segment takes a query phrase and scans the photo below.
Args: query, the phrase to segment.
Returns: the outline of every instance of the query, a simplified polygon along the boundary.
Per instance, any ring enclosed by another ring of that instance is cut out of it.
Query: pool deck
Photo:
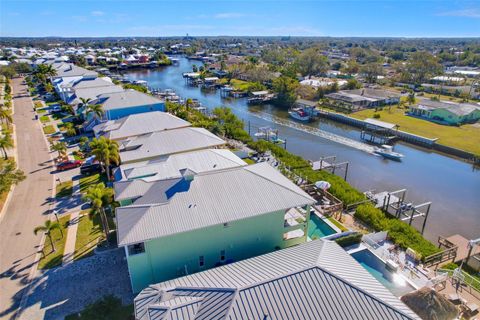
[[[453,302],[461,312],[466,312],[462,316],[466,319],[479,319],[480,314],[479,311],[473,312],[466,311],[466,305],[474,304],[480,308],[480,293],[473,290],[465,286],[461,286],[457,289],[451,278],[448,278],[445,284],[445,287],[437,286],[433,289],[442,294],[448,299],[449,295],[453,294],[457,294],[463,301],[460,300]]]

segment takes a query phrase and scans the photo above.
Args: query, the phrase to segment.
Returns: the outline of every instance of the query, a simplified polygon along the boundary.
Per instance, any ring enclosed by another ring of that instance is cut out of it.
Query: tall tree
[[[102,165],[103,169],[106,173],[109,181],[110,181],[110,166],[113,162],[116,165],[118,165],[120,161],[119,150],[118,144],[114,141],[101,136],[100,138],[94,138],[90,143],[91,152],[95,157]]]
[[[8,124],[12,123],[13,120],[11,114],[10,110],[9,110],[6,108],[0,107],[0,119],[3,124],[4,122]]]
[[[419,51],[412,54],[405,65],[402,71],[402,80],[410,82],[416,84],[420,84],[426,80],[430,79],[431,77],[442,73],[443,69],[441,64],[439,62],[438,58],[427,52],[423,51]]]
[[[360,72],[364,75],[365,79],[368,83],[375,83],[377,80],[378,76],[383,75],[383,70],[382,66],[378,63],[374,62],[370,63],[368,63],[364,65],[360,68]]]
[[[13,139],[12,138],[9,132],[4,132],[3,136],[0,139],[0,149],[2,150],[4,157],[5,160],[9,159],[8,158],[7,149],[10,149],[14,147]]]
[[[296,63],[298,66],[300,72],[303,76],[312,75],[318,75],[327,71],[329,66],[328,59],[322,54],[318,48],[308,48],[301,53],[296,59]]]
[[[104,113],[103,106],[100,104],[96,104],[92,105],[88,104],[86,108],[86,114],[87,116],[91,114],[98,119],[100,119],[103,117]]]
[[[16,169],[16,165],[14,160],[8,159],[10,160],[5,160],[0,157],[0,193],[6,192],[10,190],[11,186],[17,184],[25,179],[25,176],[22,170]]]
[[[90,213],[92,216],[99,215],[101,220],[103,229],[105,234],[105,238],[108,242],[109,229],[108,220],[105,212],[105,208],[109,206],[113,201],[113,197],[114,193],[112,188],[107,188],[103,183],[99,183],[94,186],[88,188],[84,199],[91,202],[91,208]]]
[[[65,142],[58,142],[50,146],[52,151],[57,151],[59,157],[65,156],[67,151],[67,146]]]
[[[293,105],[296,99],[296,90],[299,85],[298,81],[288,77],[282,76],[273,80],[273,89],[277,94],[276,100],[278,104],[285,107],[289,107]]]
[[[52,231],[57,229],[61,229],[61,225],[57,222],[53,222],[50,220],[46,220],[48,221],[45,221],[44,225],[40,225],[36,227],[35,227],[33,231],[36,236],[39,231],[43,231],[47,236],[49,239],[52,248],[52,252],[55,252],[56,250],[53,239],[52,238]]]

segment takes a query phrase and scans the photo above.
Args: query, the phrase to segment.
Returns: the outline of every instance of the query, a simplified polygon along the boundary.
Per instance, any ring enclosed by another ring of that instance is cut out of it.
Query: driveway
[[[10,202],[4,216],[0,218],[0,319],[11,319],[19,305],[42,235],[34,236],[33,231],[34,227],[41,224],[47,219],[46,215],[49,209],[49,201],[52,195],[53,177],[50,173],[53,169],[49,152],[40,123],[34,119],[33,105],[30,97],[21,97],[14,98],[15,113],[13,119],[16,126],[18,157],[17,161],[21,170],[25,172],[27,178],[15,188]],[[23,79],[17,78],[12,81],[13,95],[26,94],[27,87],[21,84]]]

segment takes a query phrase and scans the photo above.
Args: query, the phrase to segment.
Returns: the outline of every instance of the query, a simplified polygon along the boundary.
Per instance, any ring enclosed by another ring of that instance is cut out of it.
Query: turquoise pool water
[[[336,231],[332,228],[325,222],[315,214],[311,214],[308,227],[308,236],[312,239],[321,238],[336,233]]]
[[[387,269],[386,264],[374,254],[370,250],[366,249],[351,254],[352,257],[357,261],[373,276],[396,296],[399,297],[413,291],[415,289],[398,274]]]

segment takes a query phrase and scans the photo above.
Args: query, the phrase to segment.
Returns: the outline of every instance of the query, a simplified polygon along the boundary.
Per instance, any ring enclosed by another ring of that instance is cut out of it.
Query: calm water
[[[308,237],[312,239],[313,240],[318,238],[322,238],[336,233],[336,231],[332,228],[325,222],[315,214],[311,214],[308,227]]]
[[[392,191],[404,188],[408,189],[407,200],[416,204],[428,201],[433,202],[425,233],[429,239],[436,241],[438,235],[448,236],[452,234],[459,233],[469,238],[476,238],[480,236],[480,171],[473,171],[471,165],[442,155],[401,143],[396,144],[395,150],[405,155],[403,162],[388,161],[361,150],[369,147],[360,142],[359,131],[351,127],[326,120],[321,120],[305,125],[301,125],[288,119],[287,112],[271,105],[255,106],[248,106],[245,99],[222,99],[219,91],[204,92],[199,88],[186,86],[181,73],[191,71],[193,63],[199,65],[199,61],[190,61],[181,57],[179,65],[152,70],[148,69],[128,71],[125,75],[131,79],[148,81],[150,87],[164,89],[171,88],[181,97],[198,99],[205,107],[228,106],[250,126],[252,134],[260,127],[267,126],[277,129],[281,138],[286,138],[288,150],[310,160],[315,160],[322,156],[337,155],[337,161],[350,161],[348,181],[360,190]],[[317,130],[350,138],[358,144],[353,147],[344,145],[324,138],[325,134]]]
[[[411,286],[399,275],[392,271],[388,270],[384,262],[374,255],[371,251],[367,250],[363,250],[351,254],[352,257],[358,262],[373,276],[396,296],[399,297],[416,290]]]

